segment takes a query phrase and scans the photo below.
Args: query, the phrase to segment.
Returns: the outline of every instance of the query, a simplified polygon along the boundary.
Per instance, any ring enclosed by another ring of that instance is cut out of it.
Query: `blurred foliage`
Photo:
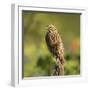
[[[65,61],[66,59],[65,66],[65,75],[79,75],[80,73],[80,14],[70,13],[63,13],[45,12],[39,12],[27,11],[23,11],[22,14],[23,36],[23,56],[24,54],[23,63],[23,77],[41,76],[48,76],[52,75],[53,69],[55,65],[55,60],[48,50],[45,40],[45,35],[47,31],[45,29],[46,26],[50,24],[54,24],[57,28],[62,37],[63,43],[64,43],[65,53]]]

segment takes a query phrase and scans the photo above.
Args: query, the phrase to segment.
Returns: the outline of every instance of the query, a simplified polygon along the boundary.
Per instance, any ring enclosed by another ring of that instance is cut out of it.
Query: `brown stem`
[[[64,64],[60,64],[62,63],[58,60],[59,61],[55,64],[57,65],[55,66],[53,75],[57,76],[61,76],[59,75],[63,76],[64,74]]]

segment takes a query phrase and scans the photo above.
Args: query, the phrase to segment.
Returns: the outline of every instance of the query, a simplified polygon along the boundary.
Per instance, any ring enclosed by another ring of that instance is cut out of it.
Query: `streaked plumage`
[[[46,32],[46,37],[45,37],[47,45],[49,50],[56,59],[56,62],[60,64],[64,64],[64,50],[62,41],[61,37],[58,32],[58,31],[54,25],[49,25],[47,29],[48,29],[47,34]]]

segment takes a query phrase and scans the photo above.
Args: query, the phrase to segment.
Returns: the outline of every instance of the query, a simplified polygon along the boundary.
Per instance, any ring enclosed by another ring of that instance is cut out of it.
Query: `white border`
[[[12,29],[11,27],[12,31],[12,56],[11,54],[12,58],[12,64],[11,69],[12,67],[11,74],[12,72],[11,78],[11,82],[12,86],[23,86],[38,85],[42,85],[47,84],[46,82],[51,83],[49,82],[53,82],[53,85],[58,78],[58,80],[59,83],[68,83],[77,82],[75,83],[79,82],[83,82],[87,81],[87,69],[86,64],[87,66],[87,61],[85,59],[85,48],[84,44],[86,43],[83,42],[85,38],[86,26],[85,28],[86,18],[86,10],[82,8],[68,8],[64,7],[66,8],[60,8],[62,7],[59,8],[55,7],[57,8],[49,7],[40,7],[32,6],[17,4],[12,4]],[[54,12],[58,12],[75,13],[81,13],[81,19],[80,23],[81,22],[80,26],[81,28],[80,32],[81,32],[80,38],[81,38],[80,42],[81,52],[81,74],[79,75],[71,76],[73,75],[66,76],[62,76],[56,77],[58,76],[42,77],[35,77],[22,79],[22,10],[40,11]],[[40,79],[42,78],[43,82],[41,81],[40,83]]]

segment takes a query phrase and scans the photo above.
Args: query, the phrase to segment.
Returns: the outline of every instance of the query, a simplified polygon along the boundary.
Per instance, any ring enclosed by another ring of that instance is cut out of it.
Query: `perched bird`
[[[63,67],[64,63],[64,50],[62,40],[60,34],[59,35],[58,31],[54,25],[50,24],[51,25],[48,25],[47,29],[46,38],[45,36],[47,46],[48,46],[49,51],[50,51],[55,58],[56,60],[57,65],[60,70],[60,72],[58,71],[58,76],[59,75],[63,75],[64,73],[64,65]],[[59,69],[56,68],[56,70],[57,70]],[[56,71],[56,72],[57,72],[57,71]]]

